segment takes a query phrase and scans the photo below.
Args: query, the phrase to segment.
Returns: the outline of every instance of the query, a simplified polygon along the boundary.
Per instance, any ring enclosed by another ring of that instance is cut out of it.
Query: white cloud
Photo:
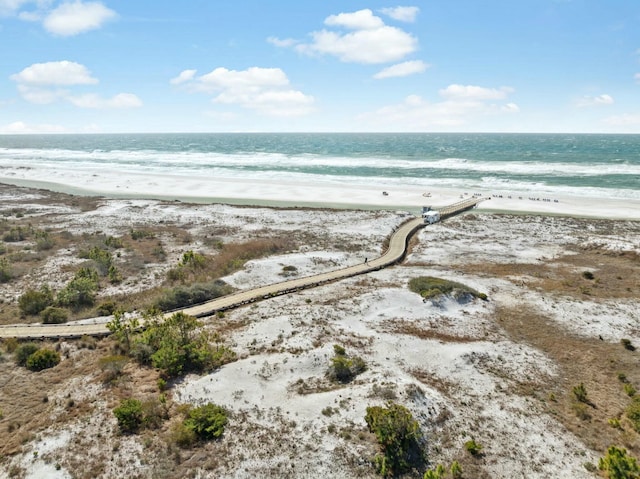
[[[298,43],[298,41],[294,39],[280,39],[276,37],[268,37],[266,41],[278,47],[285,48],[292,47]]]
[[[341,61],[368,64],[375,64],[396,61],[415,51],[417,47],[417,40],[401,30],[392,27],[384,26],[374,30],[361,30],[343,35],[338,33],[324,30],[312,33],[313,43],[309,44],[298,45],[297,50],[302,53],[311,55],[316,53],[337,56]]]
[[[487,117],[514,114],[520,111],[518,105],[512,102],[502,104],[495,101],[505,99],[512,90],[510,88],[492,89],[474,86],[451,85],[439,92],[443,100],[438,102],[430,102],[418,95],[409,95],[401,103],[385,106],[373,112],[362,114],[359,119],[369,127],[375,129],[393,131],[399,130],[414,131],[459,129],[483,120]]]
[[[0,16],[6,16],[15,14],[23,5],[30,2],[30,0],[0,0]]]
[[[418,41],[414,36],[398,28],[387,26],[379,17],[374,16],[370,9],[366,9],[351,13],[344,13],[329,16],[325,21],[326,26],[341,27],[354,31],[345,32],[324,29],[310,33],[313,42],[299,44],[294,47],[298,52],[309,55],[326,54],[334,56],[345,62],[372,64],[394,62],[402,59],[417,49]]]
[[[636,73],[634,76],[634,78],[636,81],[640,83],[640,73]]]
[[[417,61],[409,61],[393,65],[382,70],[374,75],[373,78],[378,79],[382,79],[396,77],[403,77],[424,72],[430,66],[426,63],[417,59]]]
[[[51,33],[62,36],[71,36],[75,35],[99,28],[107,21],[117,17],[116,13],[99,2],[88,2],[84,3],[79,0],[72,2],[67,2],[60,5],[46,16],[43,23],[45,29]]]
[[[242,71],[230,70],[223,67],[219,67],[206,74],[196,77],[192,70],[186,70],[172,80],[181,79],[179,84],[183,84],[189,91],[213,94],[212,101],[217,104],[236,105],[246,109],[250,109],[269,116],[297,116],[307,114],[313,110],[314,98],[291,88],[289,80],[284,72],[278,68],[270,68],[252,67]]]
[[[0,128],[0,133],[7,134],[24,134],[47,133],[65,133],[65,128],[59,125],[42,124],[38,125],[30,125],[20,121],[16,121]]]
[[[343,27],[349,29],[356,30],[377,29],[384,26],[384,22],[378,17],[373,15],[373,12],[369,9],[365,9],[350,13],[341,13],[337,15],[332,15],[326,18],[324,24],[330,26]]]
[[[21,84],[32,85],[66,85],[95,84],[99,81],[92,77],[88,69],[83,65],[75,62],[67,61],[58,61],[56,62],[36,63],[24,69],[18,74],[11,75],[11,79]]]
[[[382,8],[380,12],[396,20],[410,23],[415,21],[416,17],[419,12],[419,8],[414,6],[400,6],[393,8]]]
[[[594,106],[609,105],[614,103],[614,99],[610,95],[606,94],[595,96],[584,96],[574,102],[577,107],[587,107]]]
[[[79,107],[86,108],[132,108],[142,106],[142,102],[136,95],[128,93],[120,93],[107,100],[94,93],[89,93],[78,95],[72,93],[69,88],[80,85],[93,85],[99,82],[84,65],[69,61],[56,61],[58,62],[37,63],[25,68],[20,72],[9,77],[17,83],[18,91],[27,102],[38,104],[46,104],[61,100],[66,100]]]
[[[516,113],[520,111],[520,109],[518,105],[514,103],[511,102],[506,104],[501,107],[502,111],[509,113]]]
[[[96,94],[90,94],[92,93],[75,96],[67,96],[66,99],[76,106],[81,108],[102,109],[124,109],[142,107],[142,102],[136,95],[128,93],[121,93],[109,98],[103,98]]]
[[[192,69],[190,70],[185,70],[181,72],[178,76],[170,80],[170,84],[175,85],[181,84],[191,80],[193,79],[197,71],[198,70]]]
[[[469,85],[452,84],[446,88],[439,91],[440,96],[447,99],[454,100],[476,100],[480,101],[487,100],[497,100],[506,98],[513,90],[507,87],[502,87],[499,89],[493,89]]]
[[[42,20],[42,16],[41,12],[37,11],[32,11],[28,12],[24,11],[18,14],[18,18],[24,21],[32,22],[36,22]]]
[[[23,98],[30,103],[39,104],[47,104],[52,103],[68,95],[68,91],[63,89],[42,88],[44,87],[19,84],[17,88]]]

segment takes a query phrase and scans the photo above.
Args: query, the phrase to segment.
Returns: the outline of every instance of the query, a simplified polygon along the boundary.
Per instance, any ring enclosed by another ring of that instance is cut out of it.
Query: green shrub
[[[117,304],[113,301],[106,301],[97,306],[96,313],[101,316],[108,316],[113,314],[117,309]]]
[[[336,344],[333,347],[335,355],[340,356],[344,356],[346,355],[346,351],[344,347],[340,345]]]
[[[638,466],[636,458],[627,455],[627,451],[623,448],[619,448],[615,446],[610,446],[607,451],[606,457],[600,458],[598,468],[605,473],[605,476],[610,479],[638,479],[640,476],[640,467]]]
[[[216,344],[216,338],[212,338],[205,332],[198,330],[202,325],[197,319],[180,312],[174,314],[165,320],[160,321],[152,319],[148,320],[148,326],[141,334],[137,336],[132,351],[133,356],[143,361],[149,361],[155,367],[162,370],[163,375],[167,377],[175,377],[189,371],[202,371],[211,370],[235,359],[235,353],[223,345]]]
[[[108,236],[105,240],[105,246],[115,249],[123,248],[123,242],[121,238],[110,236]]]
[[[633,427],[636,431],[640,433],[640,397],[637,396],[633,398],[631,403],[627,408],[625,412],[626,415],[631,422]]]
[[[36,243],[36,251],[43,251],[52,249],[55,243],[49,232],[45,231],[39,231],[35,233]]]
[[[153,238],[154,236],[155,235],[151,232],[146,230],[137,230],[131,229],[130,231],[130,235],[133,240],[139,240],[149,238]]]
[[[53,304],[53,294],[48,286],[44,286],[39,290],[29,289],[19,297],[18,303],[21,313],[25,315],[37,315],[49,306]]]
[[[141,401],[132,398],[130,399],[123,399],[118,407],[114,408],[113,412],[116,417],[119,426],[122,432],[129,433],[137,432],[141,426],[144,418],[143,407]]]
[[[56,366],[61,360],[59,352],[46,348],[42,348],[35,352],[28,357],[26,363],[27,368],[33,371],[39,371]]]
[[[91,306],[95,303],[95,296],[99,287],[98,280],[98,274],[94,269],[86,268],[81,268],[74,277],[58,294],[56,300],[59,305],[78,309],[82,307]]]
[[[65,323],[68,319],[68,314],[65,309],[49,306],[43,310],[41,314],[41,317],[44,324],[58,324]]]
[[[442,464],[438,464],[435,469],[432,469],[425,472],[423,476],[423,479],[443,479],[445,476],[446,472],[445,468]]]
[[[201,439],[207,440],[219,438],[223,434],[225,425],[227,424],[227,412],[223,408],[212,403],[208,403],[202,406],[194,408],[190,410],[187,417],[184,422],[185,427],[191,430]]]
[[[462,468],[459,462],[457,461],[453,461],[450,467],[450,472],[452,477],[455,479],[461,478],[463,473]]]
[[[203,268],[206,264],[206,258],[202,254],[189,250],[183,254],[182,258],[180,262],[180,266],[187,267],[194,269],[198,269]]]
[[[433,277],[416,277],[409,280],[409,289],[427,299],[435,298],[442,295],[452,295],[457,298],[460,298],[469,295],[484,300],[488,299],[486,294],[478,292],[474,289],[460,283]]]
[[[481,444],[477,442],[473,439],[472,439],[464,443],[464,445],[465,449],[473,456],[479,456],[483,448]]]
[[[588,403],[588,397],[586,388],[582,382],[578,385],[573,387],[572,391],[574,396],[577,401],[584,403]]]
[[[0,258],[0,283],[5,283],[10,281],[14,276],[13,269],[9,261],[5,258]]]
[[[612,418],[608,419],[608,424],[613,428],[622,430],[622,425],[619,419],[617,418]]]
[[[28,236],[28,229],[21,227],[12,227],[9,231],[5,233],[3,237],[3,241],[8,242],[18,242],[26,240]]]
[[[328,374],[331,379],[344,383],[349,382],[357,376],[366,370],[366,364],[362,358],[358,357],[348,357],[344,348],[339,345],[334,345],[335,356],[331,358],[331,363]]]
[[[393,403],[389,403],[386,407],[375,406],[366,408],[365,420],[370,431],[375,434],[378,442],[382,449],[383,454],[376,457],[375,462],[378,472],[384,476],[390,476],[402,474],[414,468],[421,467],[424,462],[424,453],[422,449],[422,436],[418,423],[404,406]]]
[[[631,384],[629,383],[625,383],[623,386],[623,388],[626,394],[631,397],[635,396],[636,392],[636,391],[635,387]]]
[[[122,282],[123,281],[123,277],[120,271],[113,265],[111,265],[110,267],[109,265],[108,274],[107,272],[108,279],[111,284],[118,284]]]
[[[588,280],[592,280],[595,278],[594,274],[590,271],[584,271],[582,274],[583,278],[587,279]]]
[[[161,392],[166,390],[167,386],[167,381],[163,378],[158,378],[157,383],[158,390],[161,391]]]
[[[155,306],[161,310],[172,310],[205,302],[230,293],[234,290],[222,280],[216,280],[208,283],[197,283],[190,286],[179,286],[165,292],[161,298],[157,300]]]
[[[105,276],[112,265],[113,260],[111,253],[107,250],[103,249],[99,247],[95,246],[90,250],[79,253],[81,258],[91,259],[96,265],[101,276]]]
[[[14,356],[16,364],[20,366],[26,366],[27,361],[30,356],[39,350],[39,346],[34,343],[26,343],[19,346],[15,349],[15,356]]]

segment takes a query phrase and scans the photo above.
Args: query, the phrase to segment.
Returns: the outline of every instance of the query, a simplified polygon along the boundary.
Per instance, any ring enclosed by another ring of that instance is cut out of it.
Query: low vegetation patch
[[[198,283],[188,286],[182,285],[165,291],[163,295],[156,301],[155,305],[159,310],[168,311],[198,304],[229,294],[233,291],[233,288],[222,280],[216,280],[206,283]]]
[[[76,272],[74,277],[63,289],[58,292],[56,299],[57,304],[64,307],[69,307],[75,309],[94,305],[96,294],[99,288],[99,280],[97,271],[92,268],[82,268]]]
[[[17,365],[22,366],[26,366],[27,361],[30,356],[39,350],[39,345],[30,342],[17,346],[14,352],[14,359]]]
[[[60,355],[58,352],[48,348],[41,348],[35,343],[29,342],[16,347],[14,353],[14,359],[17,365],[24,366],[33,371],[39,371],[56,366],[61,360]]]
[[[158,312],[148,313],[146,320],[147,326],[143,332],[138,331],[138,322],[136,318],[127,318],[121,313],[116,313],[113,320],[106,325],[114,334],[124,352],[132,356],[141,364],[150,365],[161,370],[165,377],[176,377],[191,371],[199,372],[210,371],[236,359],[236,355],[232,350],[222,344],[222,340],[218,336],[209,334],[201,329],[202,323],[195,318],[180,312],[174,314],[167,319],[163,319]]]
[[[337,382],[347,383],[366,370],[366,365],[363,359],[356,356],[352,357],[347,355],[345,349],[339,345],[334,345],[334,351],[335,355],[331,359],[331,364],[329,370],[329,377]]]
[[[395,403],[388,403],[387,407],[372,406],[366,409],[365,420],[370,431],[375,434],[378,442],[382,449],[382,454],[378,454],[374,460],[378,473],[385,477],[389,477],[406,473],[420,468],[424,465],[425,457],[422,445],[423,437],[418,423],[413,417],[410,411],[403,406]]]
[[[209,403],[192,409],[188,412],[187,417],[184,422],[185,427],[193,431],[197,437],[203,440],[207,440],[216,439],[222,436],[225,427],[227,423],[227,413],[225,409],[212,403]]]
[[[61,360],[59,352],[46,348],[38,350],[29,356],[26,361],[26,367],[33,371],[39,371],[56,366]]]
[[[413,278],[409,282],[409,289],[427,299],[436,298],[443,295],[450,295],[457,299],[462,299],[467,296],[487,300],[486,294],[478,292],[474,289],[460,283],[433,277],[424,276]]]
[[[640,432],[640,396],[634,396],[631,403],[627,408],[625,412],[626,416],[631,422],[632,426],[636,432]]]
[[[38,290],[30,289],[21,295],[18,300],[18,303],[21,314],[26,315],[37,315],[49,306],[53,304],[54,300],[53,293],[49,287],[45,285]]]
[[[457,479],[462,477],[462,468],[458,461],[453,461],[449,468],[446,468],[443,464],[439,464],[433,469],[426,471],[423,476],[423,479],[443,479],[448,478]]]
[[[610,446],[607,451],[607,455],[599,460],[598,469],[604,472],[605,476],[610,479],[637,479],[640,475],[640,467],[638,466],[636,458],[629,456],[624,448],[619,448],[615,446]]]
[[[14,278],[14,272],[11,263],[5,258],[0,258],[0,283],[6,283],[10,281]]]
[[[58,324],[65,323],[68,319],[68,314],[65,309],[59,308],[52,306],[47,306],[41,313],[41,317],[44,324]]]
[[[125,433],[134,433],[139,430],[143,423],[144,415],[141,401],[133,398],[121,400],[120,405],[113,410],[114,415],[115,415],[121,431]]]
[[[465,442],[464,446],[467,451],[473,456],[480,456],[483,449],[483,446],[474,439]]]

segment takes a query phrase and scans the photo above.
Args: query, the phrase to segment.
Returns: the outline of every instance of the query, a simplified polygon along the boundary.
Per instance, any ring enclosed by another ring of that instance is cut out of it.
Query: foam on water
[[[209,179],[216,178],[290,182],[331,183],[349,185],[403,185],[491,190],[497,188],[519,191],[542,191],[552,194],[564,194],[619,198],[640,198],[640,135],[480,135],[454,134],[446,135],[424,134],[299,134],[177,135],[110,135],[0,136],[0,177],[15,176],[18,169],[25,178],[24,170],[56,172],[59,178],[64,171],[87,174],[118,171],[161,176],[196,176]]]

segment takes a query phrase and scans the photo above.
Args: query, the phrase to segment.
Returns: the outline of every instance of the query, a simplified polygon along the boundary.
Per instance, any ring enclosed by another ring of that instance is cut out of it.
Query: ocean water
[[[238,178],[283,181],[323,182],[348,185],[404,185],[463,189],[475,192],[507,191],[597,197],[640,199],[640,135],[513,134],[366,134],[285,133],[279,134],[124,134],[102,135],[0,135],[0,182],[6,171],[18,168],[98,169],[233,179]]]

